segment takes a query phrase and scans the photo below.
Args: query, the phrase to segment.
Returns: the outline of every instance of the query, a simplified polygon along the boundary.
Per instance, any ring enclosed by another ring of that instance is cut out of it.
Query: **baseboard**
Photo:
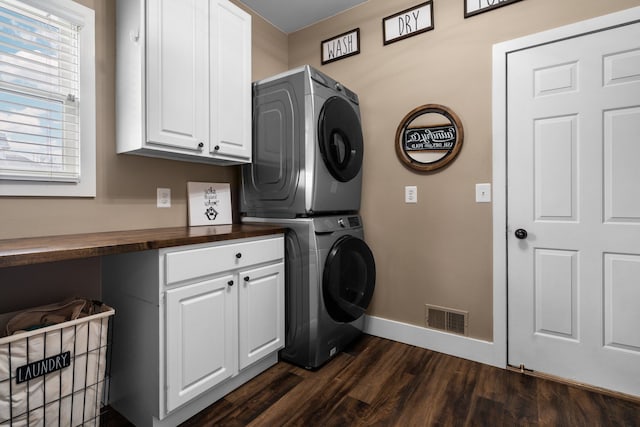
[[[365,316],[364,332],[368,334],[381,337],[427,349],[501,368],[506,368],[506,356],[493,342],[485,341],[430,329],[373,316]]]

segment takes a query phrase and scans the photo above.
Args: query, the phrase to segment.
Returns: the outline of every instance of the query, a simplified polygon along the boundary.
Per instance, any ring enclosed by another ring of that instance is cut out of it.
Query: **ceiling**
[[[254,11],[266,20],[284,32],[288,34],[340,13],[346,10],[365,2],[367,0],[238,0],[242,3]]]

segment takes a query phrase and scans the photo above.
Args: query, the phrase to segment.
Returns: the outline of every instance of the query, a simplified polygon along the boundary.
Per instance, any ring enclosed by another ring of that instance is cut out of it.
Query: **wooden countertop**
[[[194,227],[178,227],[79,234],[0,240],[0,268],[107,255],[193,244],[262,236],[284,233],[286,229],[278,226],[251,224],[234,224],[230,225]]]

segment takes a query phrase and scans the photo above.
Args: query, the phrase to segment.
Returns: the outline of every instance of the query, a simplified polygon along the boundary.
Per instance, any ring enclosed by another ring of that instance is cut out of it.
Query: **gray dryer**
[[[286,332],[285,348],[279,353],[282,358],[306,368],[317,368],[341,351],[362,333],[365,312],[371,300],[375,288],[376,272],[374,257],[364,239],[363,227],[359,215],[337,215],[294,219],[243,218],[243,222],[279,224],[288,228],[285,238],[286,259],[285,300],[285,322]]]
[[[289,217],[323,215],[341,212],[357,212],[360,207],[362,180],[363,139],[358,96],[335,80],[307,65],[253,84],[253,164],[242,165],[242,180],[240,211],[247,216],[264,217]]]

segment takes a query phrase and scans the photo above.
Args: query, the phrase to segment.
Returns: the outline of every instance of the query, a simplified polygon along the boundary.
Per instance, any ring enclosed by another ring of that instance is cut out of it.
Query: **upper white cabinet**
[[[251,16],[227,0],[117,0],[117,73],[116,77],[117,151],[160,157],[216,164],[249,163],[251,159]]]

